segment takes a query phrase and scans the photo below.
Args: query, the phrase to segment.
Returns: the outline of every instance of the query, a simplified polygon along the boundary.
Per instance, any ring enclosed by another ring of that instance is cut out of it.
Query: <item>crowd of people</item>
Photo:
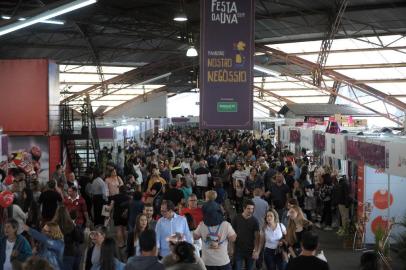
[[[333,225],[340,226],[339,234],[349,224],[351,199],[347,179],[338,175],[327,166],[315,166],[305,152],[299,157],[282,150],[269,139],[255,138],[250,132],[203,130],[192,128],[178,128],[161,132],[138,142],[131,140],[113,154],[105,155],[99,167],[89,168],[86,175],[76,178],[74,173],[64,171],[63,166],[58,165],[51,179],[43,187],[29,177],[17,173],[13,184],[1,188],[13,190],[14,196],[13,206],[1,210],[0,216],[3,235],[0,242],[0,270],[23,269],[89,270],[154,269],[178,270],[183,269],[209,270],[248,269],[286,270],[305,269],[329,269],[328,263],[315,256],[319,239],[314,227],[331,230]]]

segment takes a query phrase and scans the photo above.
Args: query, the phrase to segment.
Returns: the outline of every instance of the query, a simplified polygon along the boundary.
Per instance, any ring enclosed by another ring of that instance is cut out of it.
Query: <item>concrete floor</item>
[[[331,270],[359,270],[360,258],[362,254],[362,251],[355,252],[351,249],[344,249],[342,243],[342,239],[337,236],[333,230],[328,232],[319,230],[320,248],[324,253],[327,259]],[[402,263],[398,259],[395,252],[392,252],[392,270],[401,270],[406,269],[404,266],[402,269]]]

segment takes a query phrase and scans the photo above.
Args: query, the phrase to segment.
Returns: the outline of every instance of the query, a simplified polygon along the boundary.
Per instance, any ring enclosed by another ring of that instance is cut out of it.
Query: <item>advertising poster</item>
[[[387,224],[389,217],[388,205],[389,188],[388,181],[389,183],[388,175],[380,170],[367,166],[365,166],[365,187],[364,202],[368,202],[372,203],[372,210],[369,221],[366,225],[366,234],[365,243],[370,244],[375,244],[374,234],[379,227],[384,228]],[[393,196],[389,196],[391,197],[391,202],[389,204],[393,203]]]
[[[253,125],[253,75],[254,37],[254,0],[217,1],[201,0],[201,24],[200,87],[200,127],[204,129],[210,128],[215,129],[252,129]]]
[[[395,142],[391,142],[386,144],[387,150],[388,163],[387,170],[389,174],[396,175],[406,177],[406,144],[404,143]]]
[[[8,136],[8,155],[15,153],[17,159],[19,155],[27,155],[28,152],[28,158],[31,159],[30,154],[34,148],[35,149],[39,150],[39,157],[37,167],[38,165],[38,178],[40,183],[46,183],[49,179],[49,142],[48,137],[42,136]]]

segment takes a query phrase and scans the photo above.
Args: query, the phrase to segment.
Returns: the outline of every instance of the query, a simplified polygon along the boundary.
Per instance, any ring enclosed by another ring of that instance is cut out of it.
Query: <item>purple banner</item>
[[[314,137],[314,148],[318,150],[324,151],[325,149],[325,135],[323,134],[315,133],[313,139]]]
[[[114,139],[114,128],[107,127],[109,128],[97,128],[97,134],[99,139]]]
[[[347,158],[354,160],[363,160],[367,164],[381,168],[385,168],[385,160],[386,156],[385,151],[385,146],[371,143],[351,140],[347,140]]]
[[[359,147],[360,142],[358,141],[351,140],[347,140],[346,146],[347,152],[347,158],[350,159],[355,160],[359,160],[363,159],[361,158],[360,145]]]
[[[386,158],[385,151],[385,146],[381,145],[377,145],[372,143],[362,142],[360,142],[360,151],[363,157],[364,162],[367,164],[381,168],[385,168],[385,159]]]
[[[300,131],[298,130],[290,130],[290,142],[295,143],[300,143],[301,135],[300,136]]]
[[[201,15],[200,86],[200,128],[223,129],[253,129],[253,78],[254,34],[254,0],[237,0],[231,1],[201,0]]]

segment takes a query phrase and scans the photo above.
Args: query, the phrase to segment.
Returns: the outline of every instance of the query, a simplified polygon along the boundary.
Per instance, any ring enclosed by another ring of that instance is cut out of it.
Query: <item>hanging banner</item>
[[[290,132],[290,141],[291,143],[295,143],[299,144],[300,142],[301,137],[300,132],[299,130],[295,129],[291,129]]]
[[[378,144],[378,142],[374,143],[366,142],[360,142],[359,145],[359,149],[361,153],[363,159],[365,163],[373,166],[381,168],[385,168],[385,160],[386,156],[385,151],[385,146],[383,145]]]
[[[301,148],[304,148],[308,150],[313,150],[313,129],[301,129],[300,132],[300,142]]]
[[[406,177],[406,144],[404,143],[395,142],[391,142],[386,144],[387,150],[388,163],[387,170],[390,174],[400,176]]]
[[[281,126],[280,129],[280,136],[281,136],[280,140],[283,145],[287,145],[290,141],[290,134],[289,127],[287,126]]]
[[[215,0],[201,0],[201,14],[200,87],[200,129],[253,129],[253,59],[255,46],[254,41],[254,0],[219,1]]]
[[[346,148],[347,152],[347,158],[353,160],[361,160],[361,154],[359,146],[359,141],[353,138],[347,140]]]
[[[321,133],[315,133],[314,136],[314,149],[321,151],[324,151],[325,149],[325,134]]]
[[[325,135],[326,141],[326,145],[325,154],[330,157],[333,157],[337,159],[345,159],[345,136],[340,134],[334,134],[326,133]]]

